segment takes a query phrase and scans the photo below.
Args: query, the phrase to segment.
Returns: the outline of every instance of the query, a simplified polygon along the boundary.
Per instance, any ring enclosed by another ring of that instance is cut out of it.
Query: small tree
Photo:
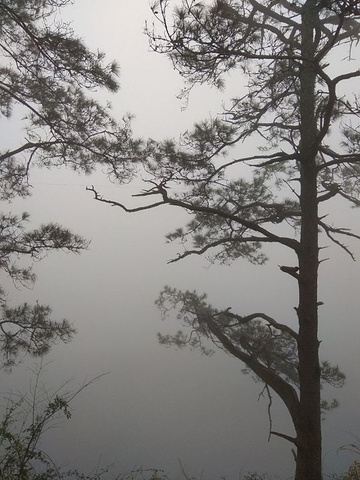
[[[0,154],[0,201],[9,202],[16,197],[25,197],[31,193],[29,176],[32,165],[45,167],[68,166],[78,171],[89,173],[94,170],[96,163],[101,163],[124,180],[133,168],[128,164],[122,170],[118,160],[116,173],[113,168],[114,160],[124,155],[129,158],[134,147],[131,141],[129,119],[125,119],[121,126],[117,125],[109,114],[109,108],[100,105],[85,91],[103,87],[114,93],[118,88],[116,63],[104,64],[104,54],[91,52],[75,34],[70,25],[61,21],[61,8],[74,2],[70,0],[2,0],[0,5],[0,118],[2,122],[13,122],[13,111],[17,111],[22,117],[23,132],[19,129],[18,144],[2,144]],[[18,262],[19,256],[37,260],[52,250],[64,250],[77,253],[87,247],[87,241],[53,222],[28,231],[25,227],[30,215],[26,213],[19,215],[8,213],[0,215],[0,269],[17,283],[29,286],[35,279],[31,266],[21,268]],[[69,341],[76,330],[66,321],[54,322],[50,320],[50,308],[46,306],[25,304],[16,308],[10,308],[7,304],[4,292],[0,292],[0,347],[6,366],[11,366],[21,351],[36,355],[45,354],[56,339]]]
[[[299,299],[296,309],[298,328],[283,324],[265,313],[258,312],[243,316],[228,309],[218,310],[207,303],[205,296],[166,287],[158,302],[163,311],[176,307],[181,321],[192,333],[179,332],[174,336],[160,336],[160,342],[168,345],[200,347],[206,353],[208,341],[242,361],[246,368],[282,399],[292,419],[295,435],[271,432],[291,442],[296,450],[296,480],[320,480],[322,476],[321,451],[321,407],[330,407],[321,400],[321,388],[323,381],[340,386],[345,378],[337,368],[319,360],[318,309],[321,304],[318,297],[319,264],[326,259],[320,254],[326,238],[353,256],[343,239],[360,237],[343,226],[334,226],[328,201],[338,198],[354,206],[360,206],[360,128],[359,124],[360,100],[353,92],[360,72],[351,60],[356,56],[359,37],[359,1],[216,0],[211,2],[183,0],[172,10],[168,0],[153,3],[153,12],[162,27],[160,34],[149,26],[148,32],[153,50],[167,55],[187,83],[183,95],[188,95],[193,85],[206,83],[224,88],[224,74],[238,68],[247,84],[247,94],[234,99],[221,116],[197,124],[192,132],[187,132],[180,141],[148,142],[144,165],[148,187],[138,196],[157,200],[135,208],[104,198],[92,187],[96,200],[118,206],[129,213],[169,205],[186,210],[192,217],[191,222],[167,236],[169,240],[180,240],[186,248],[174,261],[193,255],[211,254],[213,259],[227,264],[241,257],[261,266],[266,259],[262,246],[276,244],[293,254],[294,264],[279,267],[297,287]],[[250,149],[256,141],[260,148],[251,155],[242,155],[250,139]],[[337,55],[348,56],[348,62],[342,62],[340,74]]]
[[[99,470],[96,474],[85,475],[75,470],[64,470],[57,465],[43,448],[43,444],[47,431],[54,427],[61,418],[71,419],[71,403],[76,397],[93,383],[101,378],[101,375],[85,383],[75,390],[67,390],[67,382],[53,392],[46,390],[41,384],[41,377],[44,367],[41,363],[34,372],[34,380],[28,393],[24,394],[11,395],[8,399],[4,414],[0,423],[0,480],[100,480],[108,473],[108,469]]]

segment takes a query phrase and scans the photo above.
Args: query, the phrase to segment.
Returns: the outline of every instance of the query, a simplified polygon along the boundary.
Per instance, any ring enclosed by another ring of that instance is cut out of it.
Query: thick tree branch
[[[215,215],[235,222],[262,235],[257,241],[262,242],[270,242],[282,244],[297,252],[299,246],[298,241],[291,238],[279,236],[271,232],[255,222],[212,207],[208,207],[194,204],[174,198],[169,197],[168,193],[165,187],[160,184],[148,191],[139,195],[141,196],[154,195],[158,194],[162,196],[163,201],[140,207],[130,208],[119,202],[112,200],[105,199],[99,195],[93,186],[89,187],[86,187],[86,190],[93,192],[95,200],[115,206],[119,207],[128,213],[133,213],[158,207],[166,204],[179,207],[192,212],[199,212],[211,215]],[[252,236],[250,236],[250,241],[254,241]]]
[[[231,341],[221,330],[210,317],[206,317],[206,323],[209,329],[220,342],[226,350],[234,356],[238,358],[248,366],[264,383],[268,385],[276,392],[286,405],[291,416],[295,426],[297,426],[299,421],[299,401],[298,396],[294,388],[283,379],[275,372],[265,367],[254,357],[245,353],[235,346]]]
[[[229,308],[224,312],[220,312],[227,316],[236,320],[241,324],[246,324],[253,320],[258,319],[262,319],[269,323],[274,328],[288,334],[296,340],[298,339],[298,334],[292,329],[288,326],[284,324],[279,323],[274,319],[268,315],[263,313],[259,312],[244,316],[241,316],[237,314],[232,313]]]
[[[158,191],[162,196],[165,203],[183,208],[189,211],[205,213],[210,215],[214,215],[231,220],[249,229],[261,234],[270,241],[282,244],[290,248],[295,251],[298,251],[299,244],[296,240],[286,237],[281,237],[267,230],[257,223],[221,210],[212,207],[208,207],[194,204],[173,198],[169,198],[167,190],[163,186],[159,185],[158,187]]]

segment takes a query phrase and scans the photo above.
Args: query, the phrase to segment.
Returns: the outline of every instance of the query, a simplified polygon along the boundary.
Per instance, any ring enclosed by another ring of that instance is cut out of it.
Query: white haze
[[[109,373],[85,391],[73,403],[73,418],[47,434],[44,446],[58,463],[88,472],[100,465],[114,464],[114,471],[126,472],[137,467],[163,469],[172,478],[181,478],[179,459],[190,476],[206,479],[226,478],[235,479],[249,471],[267,472],[285,479],[291,476],[293,461],[289,444],[277,437],[268,442],[267,400],[259,397],[261,386],[242,374],[240,362],[219,352],[209,359],[196,352],[167,349],[157,344],[157,331],[174,332],[179,327],[175,319],[162,323],[154,302],[164,284],[207,292],[211,303],[220,307],[231,307],[240,314],[263,310],[282,322],[295,321],[296,287],[276,266],[294,260],[279,248],[269,249],[270,260],[265,267],[255,267],[241,260],[230,266],[210,266],[204,258],[188,258],[179,263],[167,264],[181,246],[165,244],[165,234],[186,221],[186,214],[171,208],[130,216],[118,209],[96,203],[84,187],[92,183],[107,197],[125,199],[138,191],[134,185],[116,186],[109,184],[101,171],[89,178],[62,169],[35,171],[30,179],[35,192],[30,199],[14,202],[9,208],[13,211],[29,210],[34,224],[50,221],[62,223],[91,240],[90,250],[77,257],[56,252],[35,266],[38,280],[33,290],[17,290],[8,284],[11,302],[30,301],[50,304],[57,318],[65,317],[74,321],[79,333],[71,344],[54,347],[43,381],[50,390],[70,379],[74,388],[85,380],[105,372]],[[185,112],[176,97],[183,84],[167,58],[150,52],[143,30],[145,19],[152,20],[147,0],[78,0],[64,12],[76,31],[91,47],[106,51],[109,59],[116,58],[121,66],[121,91],[111,98],[115,115],[119,117],[129,111],[135,114],[134,129],[138,136],[158,138],[175,137],[198,120],[221,111],[221,102],[242,87],[240,77],[233,76],[228,83],[230,89],[220,92],[206,87],[195,89]],[[359,415],[359,379],[360,349],[358,321],[360,302],[360,267],[333,245],[328,251],[330,258],[322,267],[320,290],[323,305],[321,313],[322,356],[342,366],[348,378],[345,389],[328,393],[340,399],[341,407],[327,416],[324,426],[324,464],[327,473],[345,470],[352,457],[349,453],[336,451],[340,446],[354,441],[353,435],[360,434]],[[31,377],[28,367],[33,363],[27,360],[10,375],[2,373],[2,391],[26,391]],[[345,210],[340,203],[334,203],[333,208],[343,226],[359,227],[358,211]],[[286,412],[274,398],[273,423],[278,430],[291,431]],[[3,141],[15,133],[14,123],[8,122],[0,134]],[[352,247],[360,256],[359,244]],[[104,102],[109,96],[101,93]]]

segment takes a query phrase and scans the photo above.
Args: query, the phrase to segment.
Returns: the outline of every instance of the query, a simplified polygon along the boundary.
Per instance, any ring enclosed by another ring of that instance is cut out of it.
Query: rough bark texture
[[[302,23],[303,32],[302,37],[302,55],[305,59],[300,72],[301,89],[300,94],[301,135],[300,168],[301,194],[300,199],[302,215],[299,260],[299,303],[298,310],[299,328],[298,345],[300,392],[300,409],[299,422],[296,428],[298,445],[295,480],[318,480],[322,479],[321,464],[321,440],[320,377],[318,327],[318,304],[317,292],[318,270],[318,225],[316,157],[317,151],[317,129],[315,117],[315,82],[316,78],[315,65],[314,26],[318,17],[315,0],[308,0],[304,8]]]

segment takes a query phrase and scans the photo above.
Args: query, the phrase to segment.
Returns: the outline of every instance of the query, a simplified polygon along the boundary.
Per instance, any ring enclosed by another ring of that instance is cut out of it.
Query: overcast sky
[[[219,352],[209,359],[196,352],[167,350],[157,344],[156,334],[159,330],[173,332],[178,328],[175,319],[163,324],[153,303],[164,284],[207,292],[211,303],[219,307],[232,307],[239,315],[262,310],[284,322],[295,319],[294,307],[297,302],[295,286],[276,266],[289,260],[278,247],[268,250],[272,257],[265,267],[256,267],[239,260],[229,267],[209,266],[204,258],[187,258],[182,263],[166,264],[177,253],[177,246],[165,244],[164,234],[186,221],[186,214],[169,208],[130,216],[118,209],[96,203],[84,187],[93,183],[106,197],[125,198],[136,192],[135,185],[114,186],[99,172],[91,178],[60,170],[34,172],[31,179],[34,189],[33,198],[12,203],[12,211],[29,210],[34,224],[50,221],[62,223],[91,240],[90,250],[77,257],[59,253],[51,255],[36,266],[38,281],[32,291],[10,289],[10,299],[14,302],[27,301],[51,304],[57,318],[65,317],[74,321],[79,333],[71,344],[53,348],[44,381],[50,390],[71,378],[75,387],[87,379],[105,372],[109,373],[83,393],[74,403],[73,418],[49,433],[46,444],[50,454],[60,463],[88,471],[100,464],[115,464],[115,471],[127,472],[135,467],[164,469],[172,478],[180,478],[179,458],[190,476],[213,480],[224,475],[231,480],[248,471],[266,472],[288,479],[294,468],[289,444],[275,437],[268,443],[267,403],[259,397],[261,386],[242,374],[240,362]],[[150,52],[143,30],[145,19],[152,20],[147,0],[76,0],[75,5],[64,10],[65,18],[73,20],[73,27],[92,49],[106,50],[109,60],[116,58],[121,66],[121,92],[111,97],[102,93],[99,98],[112,101],[115,116],[120,117],[129,111],[135,114],[134,130],[138,136],[158,138],[175,137],[198,120],[221,111],[221,103],[242,87],[241,79],[233,77],[224,93],[205,87],[195,89],[184,112],[177,97],[183,83],[167,59]],[[324,464],[327,472],[345,469],[353,456],[337,450],[341,445],[355,441],[353,435],[360,435],[359,414],[359,347],[360,265],[332,246],[328,252],[331,259],[323,265],[320,290],[324,305],[321,310],[322,356],[343,367],[348,379],[345,389],[331,393],[341,401],[340,409],[328,415],[324,425]],[[26,390],[30,377],[27,368],[32,364],[27,360],[10,375],[2,373],[3,390]],[[359,228],[359,213],[334,203],[332,208],[343,224]],[[275,401],[273,420],[277,430],[289,429],[286,411]],[[355,244],[354,249],[360,259],[360,247]],[[2,139],[7,138],[7,130],[2,128]]]

